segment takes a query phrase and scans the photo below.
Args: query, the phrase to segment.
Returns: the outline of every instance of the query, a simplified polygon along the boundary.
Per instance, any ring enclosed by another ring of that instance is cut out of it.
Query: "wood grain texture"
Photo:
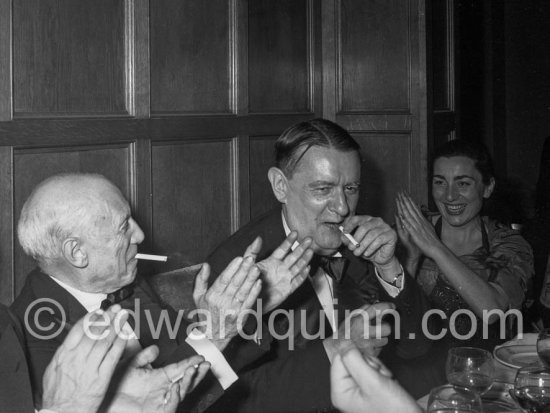
[[[13,157],[14,161],[13,194],[15,215],[14,220],[14,227],[16,227],[22,206],[34,187],[48,177],[60,173],[76,172],[95,173],[100,173],[117,185],[127,199],[132,199],[129,170],[130,166],[130,153],[128,145],[115,145],[99,147],[95,146],[83,147],[69,147],[27,148],[15,149]],[[15,289],[17,294],[22,287],[25,276],[35,265],[32,259],[26,256],[18,244],[14,250]]]
[[[13,3],[13,63],[14,117],[96,116],[109,114],[127,115],[125,73],[125,3],[118,0],[104,0],[91,2],[84,0],[21,0]]]
[[[12,69],[11,71],[12,33],[12,2],[9,0],[0,0],[0,122],[12,119]]]
[[[159,0],[150,3],[151,23],[151,112],[155,114],[174,113],[229,113],[234,110],[230,105],[230,83],[231,73],[229,4],[227,0]]]
[[[250,221],[251,213],[249,206],[251,201],[250,196],[250,180],[251,176],[250,165],[250,153],[249,149],[250,141],[249,137],[245,135],[235,137],[238,149],[237,170],[238,168],[238,201],[237,203],[239,211],[238,219],[235,223],[235,228],[236,230]]]
[[[230,138],[206,141],[196,140],[185,142],[174,142],[155,143],[152,147],[152,191],[153,195],[152,246],[155,252],[169,256],[171,261],[177,261],[182,267],[200,262],[210,253],[215,246],[231,234],[233,174],[231,170],[232,144]]]
[[[13,250],[14,246],[13,205],[13,165],[12,148],[8,147],[0,147],[0,264],[0,303],[7,305],[11,304],[14,298]]]
[[[121,141],[127,141],[131,139],[149,139],[155,141],[170,139],[174,138],[185,139],[196,137],[207,138],[216,138],[227,136],[247,135],[251,133],[260,135],[269,134],[278,134],[287,127],[295,123],[312,118],[312,114],[286,114],[277,116],[269,115],[246,116],[240,117],[228,116],[204,117],[200,116],[186,117],[175,117],[148,119],[106,119],[64,120],[40,120],[9,122],[0,122],[0,145],[6,146],[13,145],[35,145],[56,144],[63,145],[101,143]]]
[[[453,107],[452,97],[454,80],[453,69],[454,62],[453,21],[452,9],[449,0],[442,1],[431,1],[431,45],[432,49],[431,58],[432,89],[433,109],[437,111],[442,110],[449,110]]]
[[[375,112],[396,111],[409,112],[410,64],[409,1],[397,0],[341,0],[339,56],[341,79],[339,112]]]
[[[274,166],[275,159],[274,143],[278,136],[263,136],[259,137],[252,137],[250,140],[249,150],[250,176],[249,190],[250,194],[250,212],[251,220],[268,211],[279,204],[273,194],[270,183],[267,176],[267,173],[270,167]]]
[[[360,144],[363,158],[361,178],[361,192],[357,212],[381,217],[388,223],[394,222],[395,204],[395,197],[400,190],[410,191],[412,182],[410,176],[412,163],[411,158],[411,140],[409,135],[366,133],[352,135]]]
[[[248,96],[250,113],[306,112],[312,112],[312,103],[310,99],[310,82],[312,73],[309,42],[312,31],[308,17],[309,13],[309,2],[305,0],[250,0],[248,4]]]
[[[149,15],[149,0],[133,0],[134,5],[133,25],[134,29],[133,33],[134,37],[128,40],[129,43],[133,42],[134,51],[133,58],[127,63],[134,66],[132,72],[134,77],[133,82],[133,87],[130,93],[133,93],[134,112],[134,116],[140,118],[148,118],[150,115],[150,39],[149,26],[150,22]]]

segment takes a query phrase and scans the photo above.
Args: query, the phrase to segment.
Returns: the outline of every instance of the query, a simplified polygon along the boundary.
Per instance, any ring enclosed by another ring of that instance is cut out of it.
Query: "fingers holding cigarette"
[[[359,247],[360,245],[354,237],[350,234],[345,232],[343,226],[339,226],[339,229],[342,233],[355,247]]]

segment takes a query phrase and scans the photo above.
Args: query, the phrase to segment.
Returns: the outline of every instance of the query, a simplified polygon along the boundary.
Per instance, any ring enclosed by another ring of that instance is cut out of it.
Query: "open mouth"
[[[452,204],[445,204],[445,209],[448,215],[460,215],[466,208],[466,204],[450,205]]]

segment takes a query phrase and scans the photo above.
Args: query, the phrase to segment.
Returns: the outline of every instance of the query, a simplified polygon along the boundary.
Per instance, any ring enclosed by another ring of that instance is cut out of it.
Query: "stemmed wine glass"
[[[471,347],[456,347],[449,350],[446,363],[446,375],[448,382],[454,385],[468,388],[481,395],[487,392],[493,383],[494,373],[494,365],[491,353],[483,349]]]
[[[530,413],[544,413],[550,411],[550,372],[539,366],[529,366],[520,369],[516,375],[514,389],[510,391],[511,395],[525,412]]]
[[[544,329],[539,333],[537,341],[537,353],[539,358],[547,369],[550,369],[550,329]]]
[[[482,406],[479,394],[465,387],[455,386],[447,384],[442,386],[437,387],[431,390],[428,400],[427,413],[482,413]]]

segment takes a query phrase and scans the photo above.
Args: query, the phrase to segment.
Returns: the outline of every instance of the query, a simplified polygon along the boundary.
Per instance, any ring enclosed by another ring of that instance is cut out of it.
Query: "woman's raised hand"
[[[414,255],[415,248],[422,252],[426,256],[432,257],[434,253],[442,244],[435,232],[433,225],[425,218],[420,209],[413,201],[410,196],[402,192],[399,192],[396,199],[397,213],[396,221],[398,234],[401,241],[407,248],[410,254]]]

